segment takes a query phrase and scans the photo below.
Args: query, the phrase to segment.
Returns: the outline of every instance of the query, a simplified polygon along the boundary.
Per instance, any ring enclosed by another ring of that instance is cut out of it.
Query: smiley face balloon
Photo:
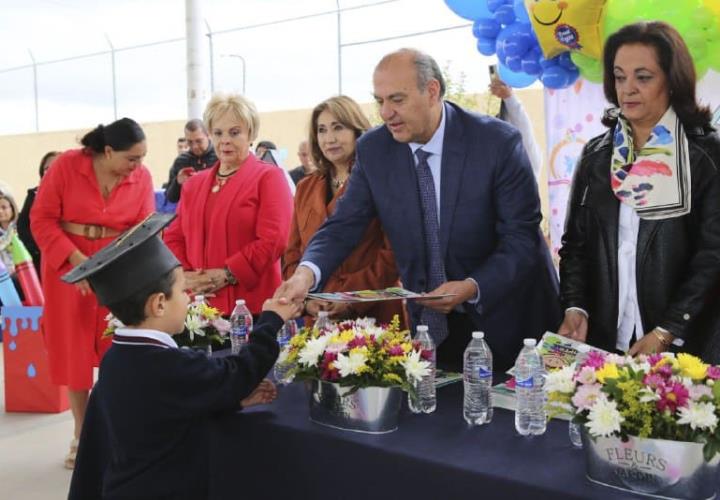
[[[526,7],[540,46],[546,59],[549,59],[567,51],[574,51],[598,60],[601,56],[602,44],[602,25],[603,11],[607,0],[525,0]]]

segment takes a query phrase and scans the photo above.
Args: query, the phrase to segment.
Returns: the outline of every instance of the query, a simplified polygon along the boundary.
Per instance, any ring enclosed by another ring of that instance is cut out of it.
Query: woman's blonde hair
[[[318,104],[312,111],[309,132],[309,137],[308,141],[313,161],[321,175],[327,175],[332,168],[332,163],[325,158],[320,148],[317,136],[318,134],[318,117],[323,111],[327,111],[333,115],[340,123],[354,132],[356,139],[371,127],[367,118],[356,101],[346,96],[343,95],[330,98]]]
[[[252,142],[256,139],[259,129],[260,120],[259,115],[255,106],[252,102],[243,96],[238,94],[233,94],[215,93],[208,103],[204,112],[203,120],[209,132],[212,133],[213,121],[223,114],[231,113],[247,127],[249,141]]]

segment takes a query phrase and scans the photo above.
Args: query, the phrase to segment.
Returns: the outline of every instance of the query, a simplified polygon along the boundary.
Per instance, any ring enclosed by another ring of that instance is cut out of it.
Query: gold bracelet
[[[668,346],[672,343],[672,342],[659,332],[655,330],[653,331],[656,337],[663,345]]]

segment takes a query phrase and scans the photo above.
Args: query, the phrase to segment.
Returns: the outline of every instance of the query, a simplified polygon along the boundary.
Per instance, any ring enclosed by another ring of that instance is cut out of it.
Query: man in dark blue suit
[[[496,119],[472,114],[443,99],[445,85],[438,64],[429,56],[413,49],[405,49],[386,55],[376,67],[373,78],[374,94],[385,126],[372,129],[358,140],[355,163],[345,195],[341,198],[334,213],[312,239],[295,274],[278,289],[275,296],[299,301],[310,289],[322,288],[323,282],[356,246],[371,219],[378,216],[394,250],[403,285],[413,291],[453,295],[448,298],[408,302],[413,325],[428,324],[438,346],[438,365],[450,369],[462,369],[462,354],[474,330],[483,330],[494,354],[496,371],[511,367],[525,337],[539,337],[544,331],[555,329],[561,320],[556,274],[539,227],[541,214],[536,182],[518,130]]]

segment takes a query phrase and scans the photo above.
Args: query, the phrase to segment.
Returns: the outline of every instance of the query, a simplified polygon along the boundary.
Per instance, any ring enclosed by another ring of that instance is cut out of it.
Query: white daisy
[[[690,425],[693,430],[700,429],[707,429],[713,432],[719,420],[715,414],[715,404],[708,402],[701,403],[690,401],[688,407],[682,407],[677,410],[680,415],[677,423]]]
[[[299,363],[307,367],[315,367],[323,354],[330,337],[325,335],[308,340],[305,346],[299,353]]]
[[[430,374],[430,362],[420,359],[420,353],[417,351],[411,351],[404,361],[401,363],[405,370],[407,379],[412,382],[413,380],[419,382],[424,377]]]
[[[350,351],[349,355],[342,354],[338,354],[338,356],[334,363],[339,372],[341,377],[357,374],[361,372],[362,368],[366,366],[367,358],[365,351],[360,349]]]
[[[556,392],[568,394],[572,394],[575,390],[575,386],[576,384],[574,380],[575,369],[576,365],[574,363],[569,366],[566,366],[558,370],[553,370],[546,375],[545,384],[545,390],[548,392]]]
[[[196,315],[187,315],[185,322],[185,326],[189,332],[190,340],[191,342],[194,341],[194,335],[205,337],[205,333],[202,328],[203,328],[203,323],[200,317]]]
[[[587,427],[590,434],[596,437],[608,437],[615,433],[620,431],[620,426],[624,419],[617,409],[617,404],[604,398],[599,398],[589,410]]]

